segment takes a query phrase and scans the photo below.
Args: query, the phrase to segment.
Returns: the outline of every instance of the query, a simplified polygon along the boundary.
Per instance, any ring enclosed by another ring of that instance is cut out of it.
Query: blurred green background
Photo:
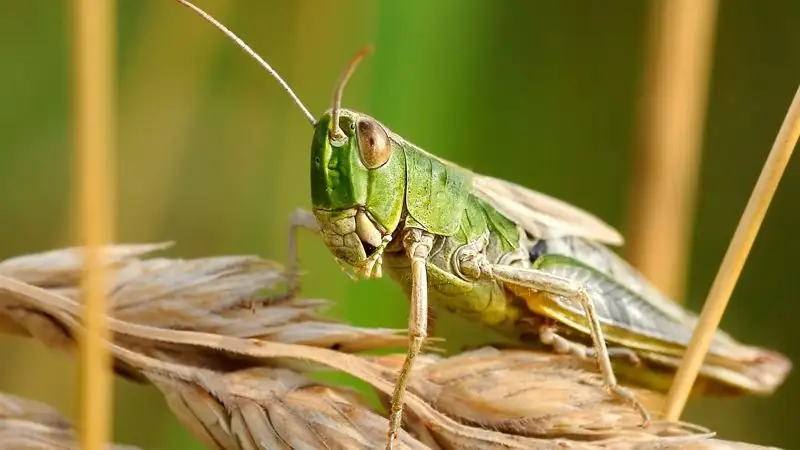
[[[358,69],[345,93],[344,106],[369,112],[404,137],[441,156],[481,172],[541,190],[592,211],[627,234],[629,174],[638,124],[637,109],[646,50],[648,3],[508,1],[278,1],[207,1],[197,2],[240,35],[280,71],[316,115],[328,107],[333,85],[346,60],[363,44],[374,43],[376,52]],[[166,0],[119,0],[118,241],[176,240],[178,245],[167,254],[190,257],[216,254],[255,253],[284,262],[288,217],[294,208],[310,206],[308,149],[312,130],[277,83],[222,35],[180,5]],[[731,0],[720,4],[689,275],[688,305],[699,310],[800,79],[800,1],[759,2]],[[67,1],[31,0],[3,3],[0,26],[7,37],[0,42],[0,258],[73,244],[72,212],[71,5]],[[800,167],[793,160],[778,191],[723,320],[723,328],[745,342],[776,349],[800,361],[800,289],[798,283]],[[358,324],[403,327],[407,324],[407,302],[389,279],[353,283],[342,273],[320,241],[306,234],[301,246],[302,265],[309,271],[304,293],[335,300],[334,314]],[[795,411],[800,396],[800,381],[794,372],[774,397],[694,401],[685,417],[717,430],[722,437],[793,448],[800,440]],[[29,341],[1,338],[0,390],[44,400],[75,419],[77,415],[75,362]],[[149,449],[201,448],[175,421],[156,390],[116,380],[115,440]],[[454,348],[467,342],[463,323],[444,318],[439,329]]]

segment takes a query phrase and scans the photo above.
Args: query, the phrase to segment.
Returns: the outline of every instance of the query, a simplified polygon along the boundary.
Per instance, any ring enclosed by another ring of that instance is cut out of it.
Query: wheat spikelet
[[[270,295],[285,280],[277,264],[252,256],[222,256],[187,260],[160,258],[143,260],[138,257],[150,252],[168,247],[169,243],[111,246],[109,264],[116,269],[108,290],[111,316],[123,321],[160,328],[200,331],[226,336],[250,338],[331,348],[346,352],[404,346],[407,340],[398,330],[355,327],[330,320],[321,314],[329,302],[321,299],[276,299]],[[0,274],[40,287],[69,299],[80,301],[79,279],[82,261],[76,247],[8,259],[0,263]],[[64,334],[64,329],[36,310],[31,310],[0,294],[0,308],[6,309],[6,318],[0,317],[0,330],[33,336],[50,347],[72,352],[77,345],[72,337]],[[175,357],[175,349],[167,345],[157,346],[130,339],[125,341],[126,345],[141,352],[168,360]],[[180,358],[198,358],[195,365],[219,368],[221,361],[215,357],[208,358],[201,351],[189,354],[181,354]],[[137,378],[125,364],[116,364],[116,371],[133,379]]]
[[[204,370],[196,370],[192,381],[180,380],[170,376],[152,374],[148,377],[164,394],[172,410],[186,427],[193,431],[209,448],[281,448],[283,443],[291,443],[293,448],[324,448],[323,443],[329,448],[343,449],[367,448],[385,437],[386,420],[374,411],[355,393],[317,383],[298,373],[288,369],[257,367],[225,374]],[[424,450],[424,445],[405,432],[400,436],[401,448]]]
[[[80,446],[75,432],[71,423],[56,410],[48,405],[31,400],[7,394],[0,394],[0,449],[31,450],[79,450]],[[137,447],[122,445],[110,445],[109,450],[141,450]]]
[[[311,380],[312,370],[339,370],[366,381],[387,401],[404,354],[366,355],[360,352],[403,346],[406,339],[395,330],[358,328],[326,319],[319,313],[326,302],[320,299],[277,299],[267,293],[285,282],[280,265],[252,256],[229,256],[188,260],[159,258],[141,259],[148,252],[166,247],[162,244],[113,247],[109,263],[116,269],[109,287],[111,342],[107,343],[119,374],[158,387],[180,422],[211,449],[296,448],[382,448],[387,422],[382,411],[372,408],[357,392]],[[422,355],[410,382],[407,404],[406,431],[401,435],[400,447],[410,449],[584,449],[682,448],[703,449],[761,448],[711,439],[711,433],[690,424],[655,420],[648,428],[640,428],[637,413],[604,392],[595,366],[566,355],[486,347],[447,358],[432,354]],[[81,306],[77,284],[80,267],[74,248],[10,259],[0,263],[0,324],[5,331],[35,337],[51,347],[70,352],[75,349],[75,338],[84,332],[80,322]],[[633,388],[642,400],[661,401],[656,394]]]

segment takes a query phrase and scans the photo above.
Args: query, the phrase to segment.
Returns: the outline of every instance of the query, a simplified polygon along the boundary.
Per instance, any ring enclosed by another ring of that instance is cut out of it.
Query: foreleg
[[[320,229],[316,219],[310,211],[302,209],[296,209],[290,217],[289,233],[288,240],[288,296],[293,297],[299,292],[299,272],[298,241],[298,231],[302,229],[310,231],[316,234],[320,234]]]
[[[402,423],[403,399],[406,387],[413,368],[414,362],[427,336],[428,307],[426,262],[431,249],[433,240],[431,235],[419,229],[409,228],[404,231],[403,244],[407,255],[411,261],[412,286],[411,295],[411,304],[409,322],[409,345],[405,359],[397,380],[391,401],[390,424],[386,449],[392,449],[396,440]]]

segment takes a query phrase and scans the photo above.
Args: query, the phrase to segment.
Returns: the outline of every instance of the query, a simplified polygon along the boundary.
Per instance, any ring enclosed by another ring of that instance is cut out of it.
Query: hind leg
[[[538,291],[546,292],[573,300],[580,304],[584,312],[593,343],[593,349],[588,349],[581,345],[568,340],[545,328],[540,336],[542,342],[553,346],[556,351],[572,353],[584,357],[596,356],[605,387],[613,394],[630,402],[643,418],[643,426],[650,422],[650,415],[632,393],[620,386],[613,371],[610,359],[610,353],[605,341],[593,302],[589,296],[585,287],[573,281],[566,279],[538,270],[502,265],[490,265],[486,267],[491,277],[502,282],[516,285]]]

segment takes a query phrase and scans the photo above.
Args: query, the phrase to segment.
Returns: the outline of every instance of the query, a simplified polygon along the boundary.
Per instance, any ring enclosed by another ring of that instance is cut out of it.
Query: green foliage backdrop
[[[637,106],[645,52],[647,3],[443,0],[437,1],[197,1],[244,38],[285,76],[316,115],[329,106],[333,84],[348,57],[363,44],[374,43],[376,52],[359,68],[345,94],[344,105],[369,112],[412,142],[465,166],[538,189],[592,211],[625,232],[627,188],[637,126]],[[295,207],[309,207],[308,162],[310,127],[276,83],[227,39],[184,8],[168,0],[119,0],[119,70],[118,237],[120,241],[177,240],[171,255],[194,256],[229,253],[255,253],[284,262],[288,216]],[[689,306],[699,309],[800,78],[800,2],[728,0],[720,5],[694,240],[689,267]],[[0,22],[0,164],[0,258],[72,244],[72,177],[70,1],[31,0],[1,4]],[[800,360],[800,289],[798,282],[800,168],[793,160],[780,187],[724,319],[723,327],[743,341],[777,349]],[[335,314],[358,324],[403,327],[407,324],[406,302],[389,280],[352,283],[341,273],[320,241],[306,235],[301,246],[302,264],[309,272],[304,293],[336,300]],[[722,437],[793,448],[800,440],[794,412],[800,393],[798,375],[792,374],[784,387],[770,399],[703,400],[693,403],[687,417],[719,431]],[[47,401],[74,418],[77,411],[75,363],[30,341],[0,339],[0,389]],[[155,390],[116,381],[115,439],[150,449],[201,448],[176,422]],[[476,338],[462,322],[444,317],[440,329],[455,348]]]

